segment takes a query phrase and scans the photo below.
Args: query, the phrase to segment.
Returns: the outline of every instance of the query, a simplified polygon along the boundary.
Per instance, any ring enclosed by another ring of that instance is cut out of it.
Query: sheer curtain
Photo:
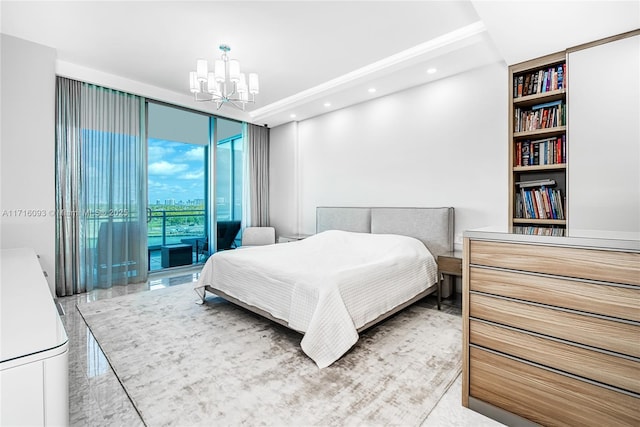
[[[56,88],[56,209],[57,213],[56,230],[56,294],[62,296],[89,291],[97,287],[106,288],[116,284],[143,282],[147,280],[146,191],[146,141],[144,121],[144,98],[64,78],[58,76]]]
[[[269,133],[269,129],[265,127],[245,123],[244,133],[245,147],[245,161],[243,209],[243,220],[244,226],[269,226]]]

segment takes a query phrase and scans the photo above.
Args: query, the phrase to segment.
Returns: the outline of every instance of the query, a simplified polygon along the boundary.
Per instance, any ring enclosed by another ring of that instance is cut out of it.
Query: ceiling
[[[123,81],[143,83],[140,95],[152,97],[161,92],[163,100],[227,117],[272,127],[294,120],[301,120],[496,62],[511,64],[605,37],[640,28],[640,1],[280,1],[9,1],[1,0],[0,5],[2,33],[56,48],[59,72],[79,67],[118,77]],[[189,92],[188,72],[194,70],[197,57],[212,61],[219,57],[218,44],[231,45],[230,57],[240,60],[242,72],[257,72],[260,76],[260,93],[244,112],[225,106],[218,110],[210,103],[196,103]],[[431,67],[438,70],[432,74],[427,72]]]

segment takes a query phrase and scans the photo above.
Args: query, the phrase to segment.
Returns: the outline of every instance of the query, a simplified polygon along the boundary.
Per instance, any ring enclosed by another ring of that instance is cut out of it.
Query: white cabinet
[[[3,249],[0,256],[1,268],[0,293],[0,425],[59,426],[68,425],[68,339],[34,249]]]
[[[569,52],[567,62],[569,78],[568,88],[568,131],[570,164],[568,170],[568,235],[578,237],[591,237],[594,230],[602,232],[610,231],[631,232],[640,238],[640,35],[625,38]]]

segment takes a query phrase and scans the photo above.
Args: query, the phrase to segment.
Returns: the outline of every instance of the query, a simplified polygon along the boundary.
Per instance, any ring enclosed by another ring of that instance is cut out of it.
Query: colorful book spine
[[[560,190],[542,186],[534,189],[529,189],[521,188],[516,195],[516,208],[515,210],[516,218],[533,219],[551,219],[564,220],[563,199]]]
[[[532,95],[566,88],[566,63],[562,63],[551,67],[539,69],[514,76],[513,85],[513,97],[518,98],[524,96]]]
[[[562,64],[563,65],[558,65],[557,70],[557,76],[558,74],[557,82],[558,80],[557,88],[559,89],[563,89],[564,87],[564,65]]]

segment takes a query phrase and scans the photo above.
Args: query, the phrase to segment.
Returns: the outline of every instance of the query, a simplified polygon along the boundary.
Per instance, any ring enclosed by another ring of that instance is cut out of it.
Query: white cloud
[[[185,171],[188,167],[188,165],[179,163],[170,163],[166,161],[162,160],[163,161],[156,162],[149,164],[148,171],[149,175],[171,175],[179,173]]]
[[[188,172],[181,177],[182,179],[191,180],[202,180],[204,177],[204,170],[200,170],[198,171]]]
[[[195,161],[203,161],[204,159],[204,146],[199,146],[193,148],[189,150],[184,153],[184,157],[186,160]]]
[[[160,146],[157,142],[153,143],[150,140],[148,147],[148,154],[147,152],[149,162],[154,162],[160,160],[164,158],[171,157],[174,155],[176,150],[172,147],[168,146]]]

